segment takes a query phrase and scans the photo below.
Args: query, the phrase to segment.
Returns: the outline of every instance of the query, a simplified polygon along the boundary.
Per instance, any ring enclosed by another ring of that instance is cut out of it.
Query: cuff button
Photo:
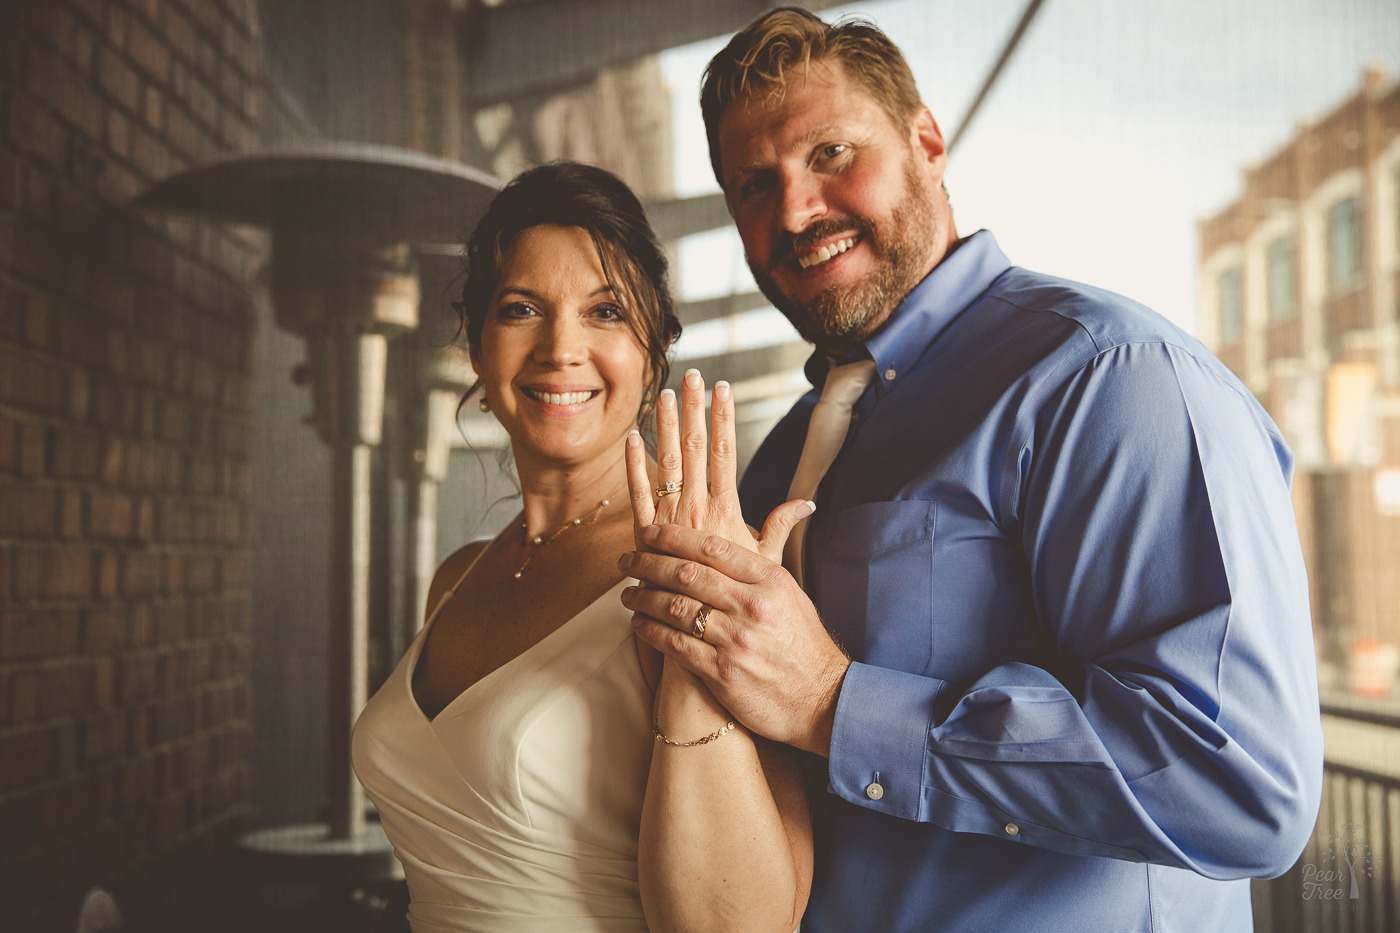
[[[880,783],[876,782],[871,782],[865,789],[866,796],[872,800],[880,800],[884,794],[884,789]]]
[[[1019,835],[1020,830],[1018,825],[1014,823],[1009,822],[1004,825],[1004,832],[1011,837],[1015,837]]]

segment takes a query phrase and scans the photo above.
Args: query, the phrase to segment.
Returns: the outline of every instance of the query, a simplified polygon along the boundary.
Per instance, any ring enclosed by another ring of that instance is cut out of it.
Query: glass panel
[[[1268,245],[1266,252],[1267,280],[1267,300],[1269,319],[1274,322],[1292,317],[1296,310],[1295,284],[1296,280],[1296,239],[1291,235],[1277,238]]]
[[[1217,278],[1217,304],[1219,315],[1220,338],[1223,344],[1235,343],[1240,335],[1242,319],[1242,304],[1240,271],[1236,266],[1220,272]]]
[[[1354,283],[1361,271],[1360,241],[1356,198],[1348,198],[1334,204],[1328,213],[1327,222],[1328,248],[1328,285],[1334,291]]]

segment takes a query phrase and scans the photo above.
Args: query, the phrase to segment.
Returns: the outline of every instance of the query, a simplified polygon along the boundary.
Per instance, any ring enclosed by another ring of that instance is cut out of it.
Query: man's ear
[[[943,135],[930,110],[922,104],[910,120],[910,140],[915,152],[921,155],[924,163],[935,173],[934,180],[940,184],[946,170],[947,150]]]

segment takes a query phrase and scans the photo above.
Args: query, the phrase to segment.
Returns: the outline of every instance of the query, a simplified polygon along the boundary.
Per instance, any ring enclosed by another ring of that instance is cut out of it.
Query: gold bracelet
[[[701,746],[720,738],[736,727],[736,722],[731,720],[717,730],[696,740],[685,742],[677,741],[667,736],[661,732],[658,719],[654,718],[652,730],[657,742],[674,747],[692,747]]]

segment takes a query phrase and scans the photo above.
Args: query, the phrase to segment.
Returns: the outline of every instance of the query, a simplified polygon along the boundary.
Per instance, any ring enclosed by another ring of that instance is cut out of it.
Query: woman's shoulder
[[[439,564],[429,588],[428,605],[435,606],[445,593],[454,587],[490,543],[492,539],[482,538],[468,542],[454,551]]]
[[[465,569],[485,548],[491,542],[492,538],[479,538],[466,543],[446,557],[439,566],[437,573],[441,574],[456,569]]]

